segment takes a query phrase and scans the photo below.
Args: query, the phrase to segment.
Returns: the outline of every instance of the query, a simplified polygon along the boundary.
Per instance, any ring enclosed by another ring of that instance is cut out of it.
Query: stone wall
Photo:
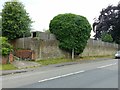
[[[49,34],[49,38],[45,39],[47,38],[43,39],[39,38],[21,38],[17,40],[16,40],[13,42],[11,43],[15,46],[14,47],[18,49],[18,48],[32,50],[35,52],[35,59],[38,60],[43,59],[54,58],[69,57],[70,57],[70,54],[60,49],[59,48],[59,44],[58,46],[59,42],[55,39],[50,37],[50,36]],[[89,38],[88,43],[84,51],[81,55],[84,56],[96,56],[100,55],[98,56],[105,55],[114,55],[118,48],[118,45],[116,44],[107,43],[100,41],[98,41],[90,39]],[[52,34],[51,36],[53,37]]]

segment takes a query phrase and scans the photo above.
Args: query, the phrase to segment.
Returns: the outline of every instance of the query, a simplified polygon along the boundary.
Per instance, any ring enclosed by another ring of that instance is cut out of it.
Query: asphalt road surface
[[[59,67],[52,67],[42,68],[29,72],[17,74],[12,75],[2,76],[2,87],[5,88],[118,88],[118,60],[116,59],[110,59],[112,60],[107,60],[95,62],[86,63],[80,64],[81,63],[76,64],[63,66]]]

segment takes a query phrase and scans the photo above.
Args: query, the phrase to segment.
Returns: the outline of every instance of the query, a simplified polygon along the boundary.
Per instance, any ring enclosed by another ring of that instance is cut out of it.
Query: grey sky
[[[72,13],[85,16],[87,18],[91,25],[92,25],[93,21],[94,18],[99,16],[99,14],[102,9],[102,8],[106,8],[109,5],[114,4],[112,5],[117,5],[119,1],[120,0],[18,0],[24,3],[22,4],[24,4],[26,9],[33,21],[35,21],[33,25],[32,25],[34,30],[41,31],[43,31],[43,29],[49,29],[49,23],[51,19],[55,16],[59,14],[66,13]],[[0,11],[2,8],[2,4],[3,6],[4,2],[9,1],[11,0],[0,0]]]

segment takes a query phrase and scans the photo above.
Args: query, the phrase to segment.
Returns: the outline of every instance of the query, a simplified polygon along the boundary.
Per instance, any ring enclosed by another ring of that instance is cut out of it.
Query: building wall
[[[67,52],[60,49],[59,48],[59,41],[56,40],[54,36],[55,35],[49,34],[50,35],[46,34],[42,34],[41,37],[43,38],[38,37],[40,38],[22,38],[15,40],[17,41],[12,42],[12,44],[13,44],[15,48],[21,48],[33,50],[35,53],[35,58],[38,60],[42,59],[55,58],[68,57],[66,58],[70,57],[70,53]],[[118,45],[117,44],[113,44],[100,41],[96,41],[96,40],[89,39],[86,47],[84,50],[84,52],[80,55],[85,56],[94,56],[109,55],[114,55],[118,48]]]

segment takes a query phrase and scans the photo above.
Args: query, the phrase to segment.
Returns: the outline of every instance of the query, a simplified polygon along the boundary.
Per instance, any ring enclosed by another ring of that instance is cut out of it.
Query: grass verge
[[[41,60],[35,61],[38,63],[42,65],[45,65],[56,64],[68,62],[78,62],[84,60],[94,60],[102,58],[115,58],[112,56],[107,55],[109,56],[87,56],[78,58],[73,60],[69,59],[58,58],[54,59]],[[4,65],[0,64],[0,70],[16,70],[17,69],[14,65],[10,64],[6,64]],[[31,68],[35,68],[33,67],[28,67]]]
[[[61,58],[53,59],[41,60],[35,61],[38,63],[42,65],[45,65],[56,64],[68,62],[78,62],[84,60],[94,60],[102,58],[113,58],[113,56],[112,56],[106,55],[108,56],[87,56],[78,58],[73,60],[69,59],[65,59]]]
[[[107,56],[100,55],[102,56],[85,56],[80,58],[82,61],[82,59],[85,60],[93,60],[101,58],[114,58],[114,56],[110,55],[105,55]]]
[[[0,64],[0,70],[13,70],[18,69],[16,67],[11,64],[3,64],[5,65]]]
[[[53,59],[41,60],[35,61],[38,63],[42,65],[44,65],[57,64],[67,62],[72,62],[72,60],[71,59],[67,59],[57,58],[58,59]]]

